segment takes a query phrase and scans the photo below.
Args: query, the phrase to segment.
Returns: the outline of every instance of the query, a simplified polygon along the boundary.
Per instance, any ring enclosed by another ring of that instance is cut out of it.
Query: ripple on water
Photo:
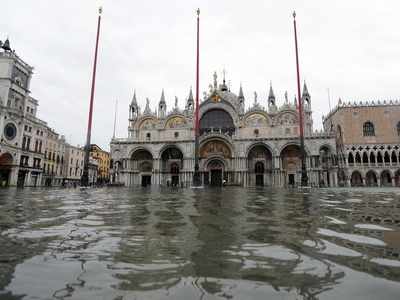
[[[351,241],[356,243],[373,245],[378,246],[384,246],[387,244],[386,243],[382,241],[375,238],[373,238],[361,235],[354,234],[342,233],[331,230],[330,229],[320,228],[317,232],[318,234],[327,236],[331,237],[335,237]]]

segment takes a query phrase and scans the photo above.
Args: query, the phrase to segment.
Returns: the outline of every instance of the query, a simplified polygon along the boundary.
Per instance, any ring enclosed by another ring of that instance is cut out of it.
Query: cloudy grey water
[[[115,188],[103,188],[84,191],[77,189],[48,189],[0,190],[0,299],[231,299],[400,299],[400,189],[322,190],[311,191],[231,188],[215,189],[156,190]]]

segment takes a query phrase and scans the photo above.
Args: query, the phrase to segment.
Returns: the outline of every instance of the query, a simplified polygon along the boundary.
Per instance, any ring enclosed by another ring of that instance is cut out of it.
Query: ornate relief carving
[[[220,141],[210,141],[201,147],[200,154],[201,157],[204,158],[214,155],[220,155],[224,157],[225,158],[229,158],[232,156],[229,148],[224,142]]]
[[[166,124],[166,128],[180,128],[185,127],[186,123],[186,121],[183,117],[177,116],[176,116],[169,119]]]
[[[144,119],[146,120],[142,121],[139,127],[139,129],[143,129],[147,130],[151,129],[155,129],[157,124],[157,120],[152,118],[148,118],[150,119]]]
[[[263,115],[258,113],[254,113],[247,117],[245,121],[246,126],[253,127],[264,127],[268,126],[268,122],[267,118]]]

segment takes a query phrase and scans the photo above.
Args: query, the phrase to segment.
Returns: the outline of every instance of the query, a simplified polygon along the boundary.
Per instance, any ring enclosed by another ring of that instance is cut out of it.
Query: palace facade
[[[299,138],[299,117],[296,99],[290,102],[286,93],[282,105],[278,105],[272,86],[270,86],[268,98],[259,101],[255,92],[252,107],[245,109],[245,98],[241,86],[238,94],[231,92],[224,81],[218,85],[216,73],[214,79],[209,91],[205,92],[199,108],[200,137],[199,142],[200,159],[199,164],[203,185],[221,185],[222,183],[245,186],[274,186],[279,187],[299,184],[301,177],[301,156]],[[148,98],[143,113],[139,107],[135,93],[129,107],[129,125],[127,138],[113,138],[110,144],[113,166],[111,180],[128,186],[167,185],[191,186],[194,169],[194,111],[195,103],[191,89],[184,109],[180,109],[175,97],[175,106],[168,112],[164,91],[162,92],[157,111],[151,110]],[[311,97],[304,83],[301,102],[304,108],[304,126],[306,161],[310,186],[337,186],[337,166],[335,137],[330,133],[313,131]]]
[[[338,106],[323,119],[324,128],[326,132],[330,132],[336,136],[337,143],[338,163],[339,167],[338,174],[338,184],[341,186],[400,186],[400,102],[391,100],[387,101],[373,101],[346,103],[339,100]]]

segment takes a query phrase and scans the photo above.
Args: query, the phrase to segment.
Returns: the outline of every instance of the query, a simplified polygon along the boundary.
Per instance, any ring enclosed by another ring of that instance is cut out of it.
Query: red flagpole
[[[197,13],[197,52],[196,75],[196,112],[195,119],[196,125],[195,123],[196,136],[200,135],[199,134],[199,21],[200,23],[199,19],[200,11],[198,8]]]
[[[90,153],[91,135],[92,123],[93,107],[95,87],[96,75],[97,64],[98,48],[100,31],[101,19],[102,9],[100,6],[99,11],[97,26],[97,31],[95,49],[94,61],[92,77],[91,90],[88,121],[87,134],[85,150],[85,154],[83,174],[81,179],[81,183],[84,187],[89,185],[89,159]]]
[[[299,115],[299,125],[300,133],[301,167],[301,185],[303,186],[307,186],[308,184],[308,180],[305,160],[306,158],[304,144],[304,140],[303,117],[303,109],[301,97],[300,86],[300,78],[299,63],[298,50],[297,35],[296,18],[296,14],[294,11],[293,16],[294,31],[295,39],[296,64],[297,80],[298,105]]]
[[[197,57],[196,66],[196,92],[195,115],[195,155],[193,181],[193,185],[196,186],[200,186],[201,184],[201,180],[199,170],[199,21],[200,9],[197,9],[197,48],[196,59]]]

